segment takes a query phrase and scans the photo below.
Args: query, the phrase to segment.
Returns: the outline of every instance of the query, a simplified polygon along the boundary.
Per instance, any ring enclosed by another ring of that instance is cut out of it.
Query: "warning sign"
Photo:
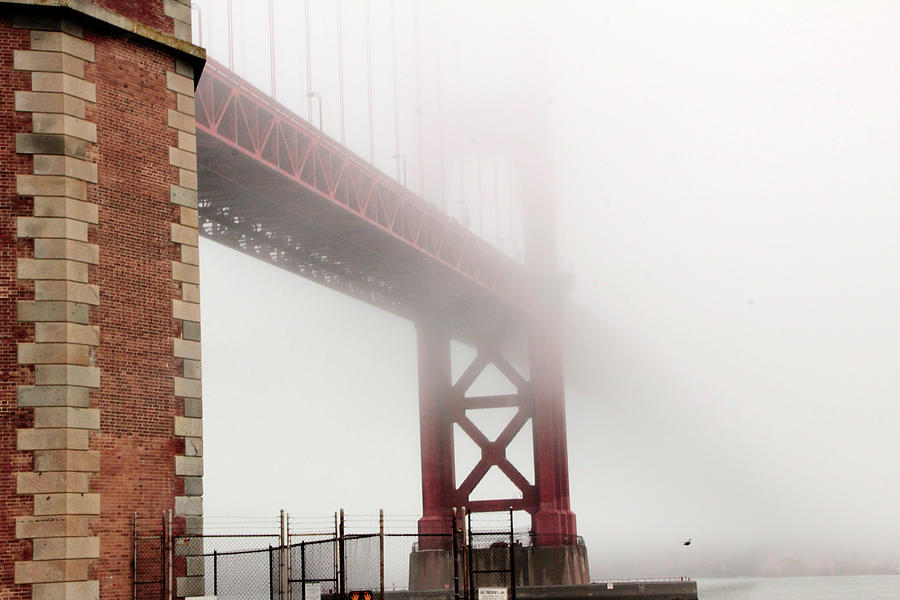
[[[373,592],[370,590],[356,590],[350,592],[349,599],[352,600],[372,600],[373,596]]]
[[[507,588],[491,587],[482,587],[478,589],[478,600],[507,600],[508,594]]]

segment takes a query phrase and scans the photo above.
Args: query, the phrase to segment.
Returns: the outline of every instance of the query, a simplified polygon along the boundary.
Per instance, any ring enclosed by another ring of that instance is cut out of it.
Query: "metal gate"
[[[340,588],[340,562],[337,558],[341,544],[339,538],[329,539],[306,541],[290,545],[288,555],[290,569],[288,579],[290,590],[290,597],[294,600],[307,600],[308,585],[319,585],[320,595],[330,595],[343,592]]]
[[[473,530],[471,518],[472,514],[468,513],[468,541],[465,545],[468,600],[478,600],[480,588],[504,588],[508,590],[509,600],[515,600],[517,583],[516,568],[516,550],[522,547],[521,541],[517,540],[513,528],[513,510],[509,509],[509,529],[485,530],[481,531]]]
[[[159,528],[153,527],[154,533],[148,534],[141,530],[151,528],[142,525],[139,529],[138,513],[134,513],[133,522],[133,551],[132,566],[133,600],[166,600],[168,565],[168,545],[166,537],[166,520],[163,515]]]

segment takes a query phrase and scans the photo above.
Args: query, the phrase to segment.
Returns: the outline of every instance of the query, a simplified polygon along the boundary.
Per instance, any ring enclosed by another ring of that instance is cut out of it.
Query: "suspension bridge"
[[[361,158],[344,144],[344,56],[338,52],[340,142],[322,131],[322,94],[313,88],[309,1],[306,5],[306,119],[276,99],[276,3],[253,4],[253,13],[266,12],[271,80],[270,95],[235,73],[233,1],[215,4],[215,11],[227,11],[227,61],[206,60],[202,30],[214,13],[184,0],[0,0],[0,62],[5,84],[0,95],[0,149],[4,253],[0,254],[0,331],[13,351],[0,353],[0,457],[6,466],[0,479],[0,581],[3,598],[136,598],[138,522],[149,518],[158,525],[161,563],[155,581],[162,597],[183,598],[205,595],[202,555],[203,438],[198,241],[200,234],[415,322],[417,331],[423,515],[418,524],[418,552],[446,550],[428,541],[446,538],[454,508],[475,512],[517,510],[528,512],[535,546],[545,549],[541,583],[585,583],[589,577],[569,502],[559,282],[550,191],[536,173],[535,156],[514,155],[525,261],[519,261],[514,234],[500,231],[500,203],[493,201],[493,242],[472,231],[468,207],[478,214],[478,232],[484,234],[487,209],[466,197],[466,152],[456,149],[462,218],[447,216],[442,175],[437,203],[428,203],[408,188],[406,164],[415,158],[399,146],[396,43],[392,45],[394,178],[377,169],[371,25],[366,2],[363,36],[346,36],[340,1],[334,22],[338,45],[364,39],[369,157]],[[534,482],[528,480],[505,453],[510,442],[529,421],[533,432]],[[467,413],[482,408],[515,408],[515,414],[497,439],[487,439]],[[453,426],[459,426],[481,450],[480,460],[461,478],[454,471]],[[472,492],[491,468],[498,468],[519,491],[512,497],[472,500]],[[467,390],[490,363],[514,385],[515,393],[473,397]],[[456,381],[450,375],[450,342],[466,340],[478,353]],[[527,354],[527,377],[509,359],[511,347]],[[422,154],[417,159],[420,193],[429,197]],[[391,36],[396,42],[395,14],[390,12]],[[444,174],[445,160],[432,163]]]

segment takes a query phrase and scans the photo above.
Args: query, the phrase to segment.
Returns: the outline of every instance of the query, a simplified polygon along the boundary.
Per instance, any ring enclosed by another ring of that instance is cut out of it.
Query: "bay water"
[[[698,600],[900,600],[900,575],[856,575],[851,576],[799,577],[752,577],[730,578],[698,578]]]

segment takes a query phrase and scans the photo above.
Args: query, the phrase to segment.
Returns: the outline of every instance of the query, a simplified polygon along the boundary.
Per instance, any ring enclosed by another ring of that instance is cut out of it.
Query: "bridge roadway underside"
[[[525,269],[431,205],[430,205],[214,61],[209,61],[197,90],[197,145],[200,233],[206,237],[414,321],[438,317],[453,334],[462,338],[495,334],[499,323],[510,329],[510,321],[521,322],[528,314]]]
[[[438,314],[459,337],[491,335],[499,325],[521,322],[522,309],[389,233],[316,193],[284,177],[202,131],[197,132],[200,233],[210,239],[414,321]]]

